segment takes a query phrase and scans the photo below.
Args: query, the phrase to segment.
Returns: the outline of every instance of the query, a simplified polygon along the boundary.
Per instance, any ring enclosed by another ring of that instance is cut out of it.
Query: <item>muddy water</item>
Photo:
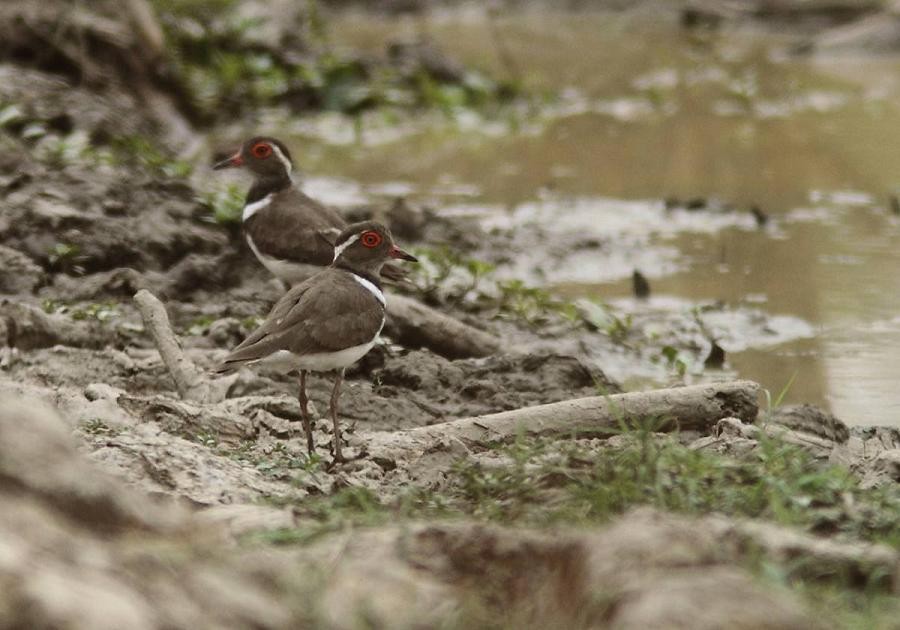
[[[434,202],[445,210],[481,213],[487,222],[539,223],[546,232],[548,254],[523,261],[511,271],[542,280],[569,295],[604,299],[625,308],[689,309],[692,303],[721,301],[752,319],[754,311],[779,317],[770,336],[743,337],[741,325],[726,318],[712,326],[728,353],[728,370],[759,381],[776,394],[794,378],[785,400],[823,404],[852,424],[900,424],[900,218],[887,204],[888,193],[900,186],[899,62],[888,60],[796,61],[779,52],[788,43],[780,37],[750,31],[696,39],[645,18],[529,14],[496,23],[512,65],[502,63],[500,49],[484,18],[458,15],[412,22],[343,18],[335,27],[332,40],[381,49],[388,37],[425,31],[464,60],[497,74],[517,75],[534,89],[570,89],[536,116],[519,119],[404,122],[366,120],[356,141],[343,124],[325,120],[303,128],[294,141],[307,172],[344,177],[363,193],[408,193]],[[629,298],[631,269],[639,268],[651,279],[654,295],[648,307],[639,307]],[[715,198],[736,209],[666,210],[662,199]],[[558,247],[575,233],[598,238],[598,249],[567,254]],[[772,218],[760,229],[747,210],[755,204]]]

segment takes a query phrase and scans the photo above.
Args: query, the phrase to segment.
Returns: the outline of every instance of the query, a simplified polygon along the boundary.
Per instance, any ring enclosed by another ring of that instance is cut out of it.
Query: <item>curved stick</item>
[[[190,359],[186,357],[177,338],[172,329],[164,306],[158,298],[144,288],[135,294],[134,300],[140,313],[145,327],[150,333],[165,365],[172,377],[179,395],[183,399],[198,402],[210,402],[210,392],[209,381]]]

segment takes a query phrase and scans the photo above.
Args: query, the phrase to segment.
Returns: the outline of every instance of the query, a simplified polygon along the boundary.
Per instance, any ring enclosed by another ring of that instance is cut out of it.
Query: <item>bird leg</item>
[[[333,453],[335,462],[344,462],[341,449],[341,436],[338,417],[338,405],[341,387],[344,375],[344,369],[338,370],[330,400],[330,408],[333,424],[333,431],[334,449]]]
[[[307,441],[308,453],[312,455],[315,449],[312,430],[312,424],[309,416],[308,405],[308,400],[306,390],[306,370],[299,370],[299,384],[300,388],[298,398],[301,410],[301,418]]]

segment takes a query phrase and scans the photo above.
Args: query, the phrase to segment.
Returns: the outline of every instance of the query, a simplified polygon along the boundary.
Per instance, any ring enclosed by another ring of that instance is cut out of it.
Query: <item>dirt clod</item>
[[[44,272],[34,261],[21,252],[12,248],[0,245],[0,293],[7,294],[31,294],[38,286],[44,282]]]
[[[388,359],[384,367],[376,376],[378,394],[390,398],[403,396],[435,409],[446,409],[447,416],[480,415],[533,405],[559,401],[574,397],[619,392],[619,386],[606,377],[599,369],[589,367],[574,357],[550,354],[509,355],[475,359],[451,361],[425,351],[415,351],[405,355]]]

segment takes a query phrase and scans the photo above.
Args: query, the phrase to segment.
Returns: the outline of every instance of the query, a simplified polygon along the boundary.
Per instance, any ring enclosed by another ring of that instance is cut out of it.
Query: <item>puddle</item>
[[[526,13],[497,24],[506,46],[532,88],[560,90],[563,97],[533,120],[488,120],[467,116],[459,123],[412,119],[393,129],[376,121],[362,121],[360,130],[333,120],[302,122],[292,144],[305,171],[337,179],[309,180],[324,199],[409,195],[447,213],[476,215],[487,228],[517,226],[524,241],[499,273],[542,282],[569,296],[603,300],[665,322],[660,310],[681,313],[692,304],[723,303],[721,312],[706,315],[728,351],[726,370],[759,381],[775,395],[793,380],[785,401],[822,404],[851,424],[900,424],[900,323],[900,218],[889,208],[888,195],[900,186],[900,82],[878,82],[887,73],[899,77],[900,61],[859,59],[852,66],[794,61],[783,54],[784,36],[735,32],[701,40],[687,37],[671,26],[605,15]],[[423,28],[449,51],[495,75],[510,71],[499,61],[495,40],[477,11],[420,23],[366,17],[338,19],[332,38],[380,52],[389,37]],[[664,199],[716,198],[734,210],[667,210]],[[637,267],[650,279],[654,297],[647,305],[630,303],[631,271]],[[761,230],[748,209],[758,206],[770,219]]]

